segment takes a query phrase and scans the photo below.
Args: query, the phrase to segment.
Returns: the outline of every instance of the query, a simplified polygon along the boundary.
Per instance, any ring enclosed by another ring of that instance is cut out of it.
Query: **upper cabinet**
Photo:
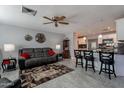
[[[78,44],[87,44],[86,39],[86,37],[78,37]]]
[[[117,40],[124,40],[124,18],[116,20],[116,28],[117,36]]]

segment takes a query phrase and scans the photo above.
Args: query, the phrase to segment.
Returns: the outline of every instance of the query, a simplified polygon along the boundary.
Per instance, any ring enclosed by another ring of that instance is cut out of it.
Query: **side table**
[[[63,60],[63,53],[59,53],[57,54],[58,60],[58,61]]]
[[[15,70],[16,68],[17,61],[16,58],[11,58],[9,59],[3,59],[2,66],[3,72],[9,70]]]

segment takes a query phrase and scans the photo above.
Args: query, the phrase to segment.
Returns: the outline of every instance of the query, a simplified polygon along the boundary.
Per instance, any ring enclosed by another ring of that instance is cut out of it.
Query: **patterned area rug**
[[[22,87],[25,88],[31,88],[43,83],[53,79],[62,75],[70,72],[74,70],[70,68],[63,65],[57,64],[47,64],[49,65],[45,65],[38,67],[37,67],[30,69],[22,70],[22,74],[21,72],[20,76],[22,84]]]

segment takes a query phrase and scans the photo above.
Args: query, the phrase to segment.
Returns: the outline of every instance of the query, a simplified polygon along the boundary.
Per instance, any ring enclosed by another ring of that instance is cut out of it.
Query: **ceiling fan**
[[[43,18],[47,19],[51,22],[44,23],[42,24],[47,24],[54,23],[56,28],[57,26],[58,28],[58,24],[62,24],[67,25],[70,23],[62,21],[67,17],[63,16],[55,16],[51,18],[47,17],[48,16],[43,16]]]

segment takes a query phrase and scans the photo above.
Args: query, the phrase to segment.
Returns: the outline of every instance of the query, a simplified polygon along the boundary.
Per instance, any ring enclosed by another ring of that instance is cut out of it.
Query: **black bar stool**
[[[81,50],[74,50],[74,54],[76,59],[76,68],[77,66],[77,65],[81,65],[83,69],[83,56]],[[81,62],[78,61],[81,60]]]
[[[86,60],[85,69],[87,72],[87,68],[92,68],[94,71],[95,72],[94,62],[94,58],[93,51],[91,50],[85,50],[84,53],[84,59]],[[90,60],[91,64],[88,64]]]
[[[101,66],[99,74],[101,74],[101,72],[104,72],[108,74],[109,75],[109,79],[111,79],[111,74],[114,74],[115,78],[116,76],[114,66],[114,52],[99,52],[99,57],[101,62]],[[103,65],[104,63],[104,67],[103,69]],[[112,65],[112,70],[111,68]]]

